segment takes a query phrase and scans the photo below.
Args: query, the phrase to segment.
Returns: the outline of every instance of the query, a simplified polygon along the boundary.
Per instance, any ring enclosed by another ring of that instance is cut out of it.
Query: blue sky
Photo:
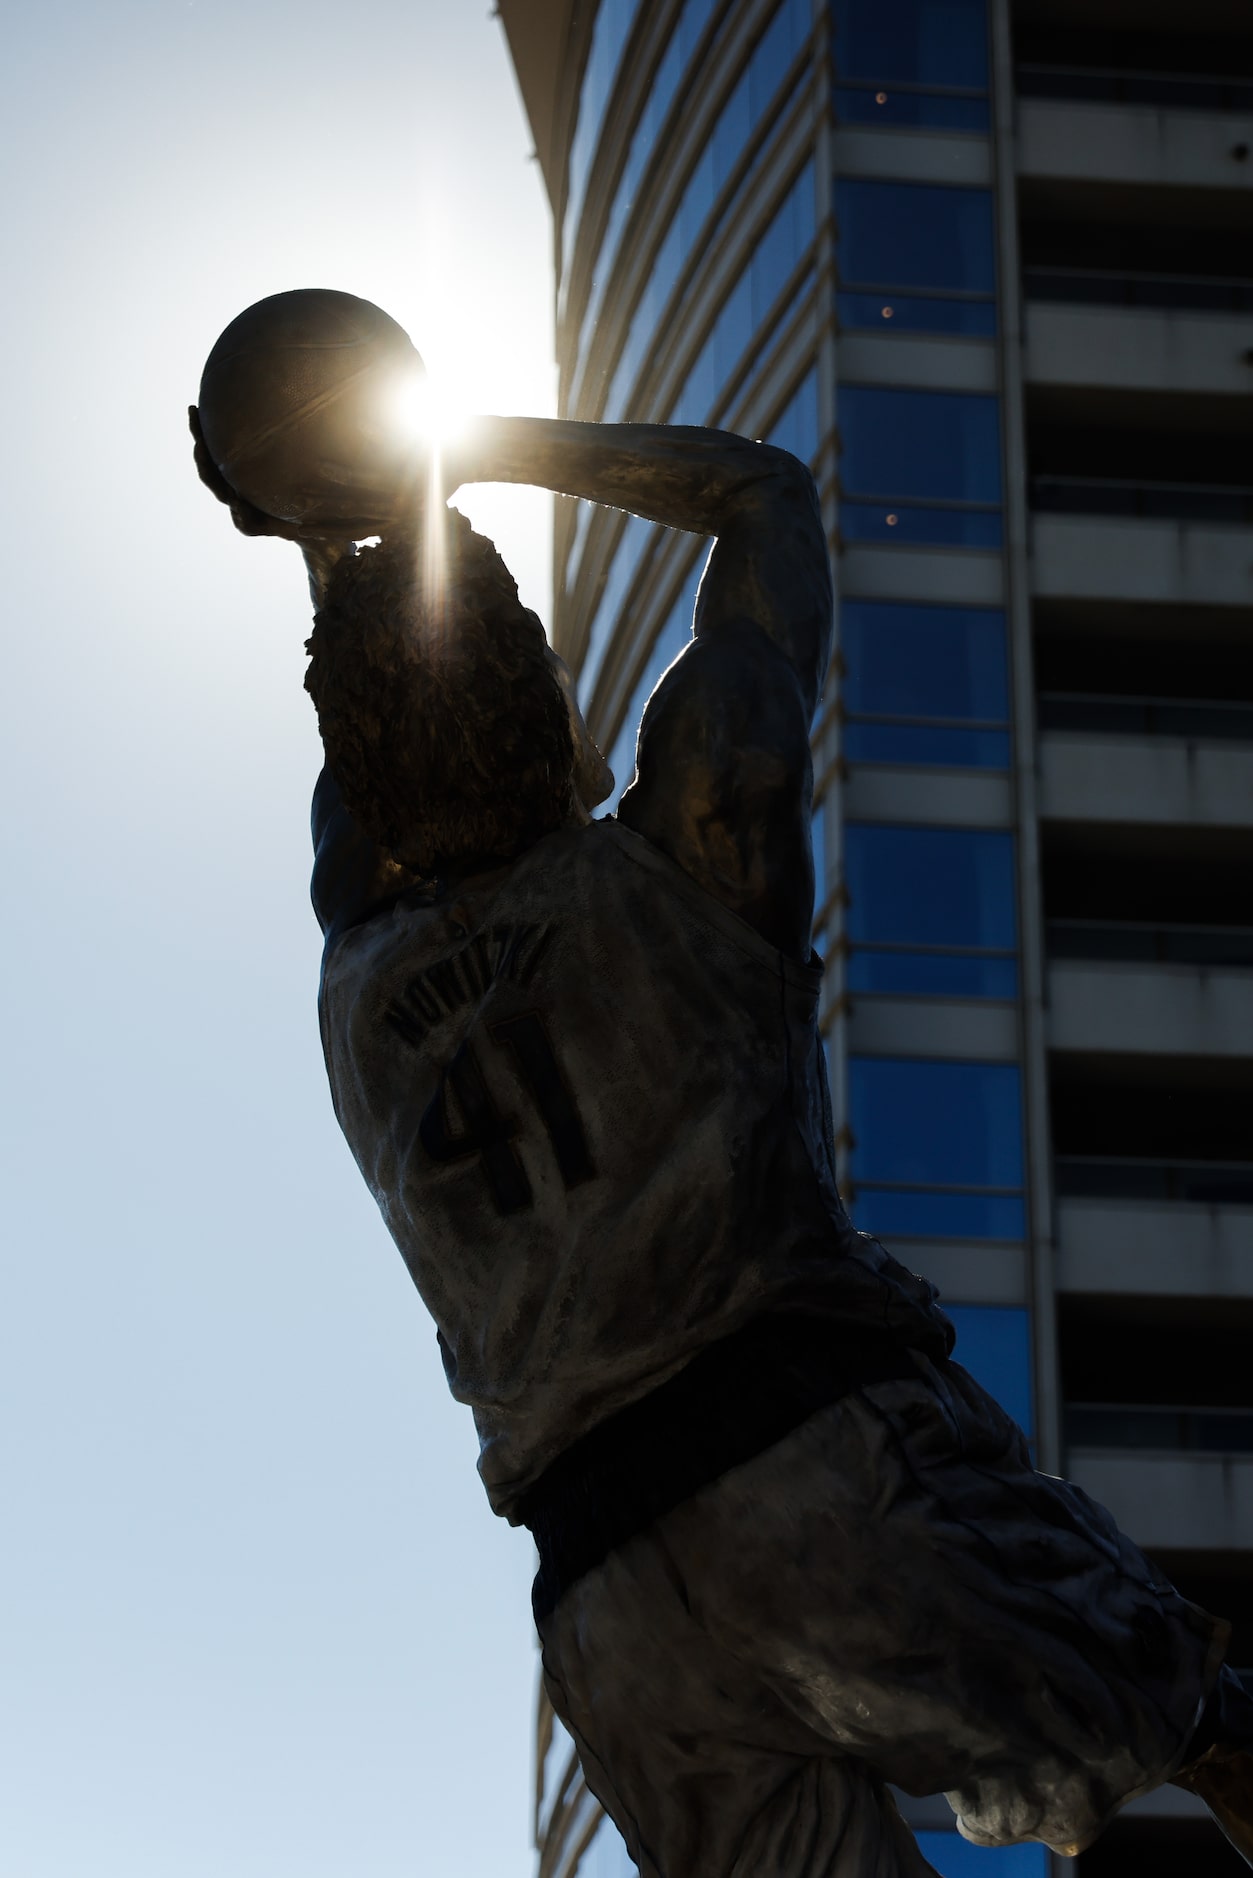
[[[0,467],[8,529],[2,719],[4,917],[0,1361],[0,1688],[0,1870],[17,1878],[426,1878],[503,1878],[528,1872],[533,1692],[529,1541],[492,1518],[476,1477],[470,1419],[446,1397],[432,1329],[336,1130],[325,1089],[314,1013],[320,941],[307,904],[307,806],[319,759],[313,712],[301,689],[309,608],[295,550],[241,539],[194,479],[184,424],[204,356],[222,325],[257,297],[289,286],[334,285],[377,299],[403,321],[452,394],[483,409],[550,409],[549,219],[501,35],[484,7],[179,0],[91,7],[48,0],[9,21],[3,77],[6,441]],[[547,612],[547,500],[488,491],[462,506],[498,539],[530,602]]]

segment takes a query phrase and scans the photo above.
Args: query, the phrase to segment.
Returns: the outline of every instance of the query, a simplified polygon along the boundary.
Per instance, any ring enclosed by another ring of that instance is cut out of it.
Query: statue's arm
[[[529,483],[631,512],[669,527],[717,539],[703,580],[694,623],[697,637],[720,632],[728,623],[751,619],[792,665],[811,716],[827,669],[832,627],[831,576],[817,495],[810,472],[791,453],[729,433],[694,427],[636,424],[615,425],[520,417],[477,419],[466,442],[448,457],[447,488],[472,480]]]
[[[667,673],[648,703],[640,730],[636,778],[621,800],[619,818],[671,855],[695,880],[787,952],[807,958],[813,909],[809,732],[829,658],[833,608],[830,569],[816,490],[808,470],[789,453],[725,433],[666,426],[606,426],[522,418],[483,420],[478,440],[455,466],[464,479],[530,482],[628,510],[659,523],[716,538],[697,596],[693,642]]]

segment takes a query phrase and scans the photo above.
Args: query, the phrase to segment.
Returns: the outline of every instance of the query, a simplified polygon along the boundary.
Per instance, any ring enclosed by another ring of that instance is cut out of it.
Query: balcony
[[[1198,74],[1159,69],[1145,70],[1077,66],[1073,64],[1023,61],[1015,69],[1019,98],[1036,98],[1088,103],[1146,106],[1191,112],[1218,113],[1246,116],[1253,113],[1253,80],[1242,76]]]
[[[1081,1404],[1067,1403],[1063,1419],[1064,1437],[1068,1447],[1162,1453],[1253,1454],[1253,1408],[1178,1407],[1173,1405]]]
[[[1147,1550],[1188,1550],[1221,1552],[1253,1549],[1253,1455],[1237,1454],[1139,1452],[1123,1448],[1072,1446],[1067,1455],[1066,1475],[1078,1486],[1111,1511],[1120,1526]]]
[[[1247,529],[1184,519],[1158,519],[1072,512],[1036,514],[1031,523],[1032,585],[1034,596],[1046,600],[1226,608],[1253,607],[1253,537]]]
[[[1061,1294],[1189,1299],[1201,1296],[1253,1300],[1253,1164],[1180,1163],[1060,1157],[1056,1168],[1056,1283]]]
[[[1028,304],[1028,329],[1034,316],[1043,310],[1041,303],[1094,308],[1225,314],[1253,314],[1253,278],[1136,269],[1026,262],[1023,271],[1023,291]],[[1236,330],[1247,340],[1250,331],[1245,321]]]
[[[1018,171],[1025,180],[1172,190],[1190,189],[1236,193],[1253,189],[1249,152],[1253,136],[1253,104],[1242,104],[1238,110],[1182,108],[1175,102],[1121,102],[1090,98],[1020,96],[1018,116]],[[1117,75],[1100,74],[1107,82]]]
[[[1204,291],[1247,295],[1250,310],[1244,316],[1112,305],[1028,304],[1026,312],[1026,379],[1031,386],[1085,389],[1102,392],[1168,393],[1185,396],[1248,396],[1253,393],[1253,283],[1208,283]],[[1111,291],[1118,277],[1088,277],[1093,287]],[[1056,289],[1075,276],[1059,269],[1047,277]],[[1143,290],[1167,291],[1168,282],[1142,282]],[[1124,289],[1132,285],[1127,277],[1120,277]],[[1188,283],[1175,282],[1174,289],[1182,291]]]
[[[1052,963],[1048,969],[1047,1043],[1052,1049],[1085,1054],[1109,1054],[1121,1056],[1253,1057],[1253,971],[1180,965],[1069,960]]]
[[[1179,1203],[1208,1206],[1253,1206],[1253,1161],[1169,1160],[1126,1156],[1059,1154],[1055,1162],[1055,1184],[1059,1200],[1109,1198],[1175,1205]]]
[[[1162,924],[1146,921],[1081,918],[1049,918],[1046,927],[1046,949],[1050,960],[1099,960],[1215,967],[1253,967],[1253,928],[1220,925]]]
[[[1234,741],[1166,736],[1128,737],[1111,730],[1043,730],[1039,739],[1041,819],[1059,822],[1253,829],[1253,747]]]

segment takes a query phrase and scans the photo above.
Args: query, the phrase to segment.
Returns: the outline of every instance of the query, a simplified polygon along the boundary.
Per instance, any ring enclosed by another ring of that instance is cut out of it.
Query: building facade
[[[554,208],[561,412],[583,418],[708,423],[783,443],[815,468],[830,536],[837,591],[836,655],[815,737],[816,944],[827,960],[823,1013],[845,1195],[855,1220],[937,1281],[958,1323],[961,1357],[1024,1424],[1044,1469],[1065,1472],[1104,1502],[1192,1596],[1237,1620],[1233,1659],[1253,1664],[1253,640],[1253,11],[1246,0],[567,0],[502,0],[501,12]],[[686,640],[705,544],[587,504],[557,504],[554,634],[621,784],[628,781],[643,700]],[[582,1785],[568,1742],[541,1709],[537,1815],[541,1878],[617,1878],[633,1869]],[[1132,1808],[1078,1865],[1085,1878],[1243,1869],[1193,1803],[1170,1787]],[[940,1872],[1042,1878],[1043,1848],[975,1854],[956,1840],[942,1800],[906,1804]]]

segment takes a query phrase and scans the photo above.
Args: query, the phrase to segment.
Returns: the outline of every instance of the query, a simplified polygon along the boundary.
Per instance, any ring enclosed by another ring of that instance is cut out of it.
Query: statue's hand
[[[194,442],[194,459],[200,479],[218,500],[229,508],[236,529],[247,536],[266,536],[279,537],[300,544],[322,542],[325,538],[324,532],[278,519],[257,508],[232,488],[223,476],[210,455],[201,430],[197,406],[189,406],[189,426]]]

